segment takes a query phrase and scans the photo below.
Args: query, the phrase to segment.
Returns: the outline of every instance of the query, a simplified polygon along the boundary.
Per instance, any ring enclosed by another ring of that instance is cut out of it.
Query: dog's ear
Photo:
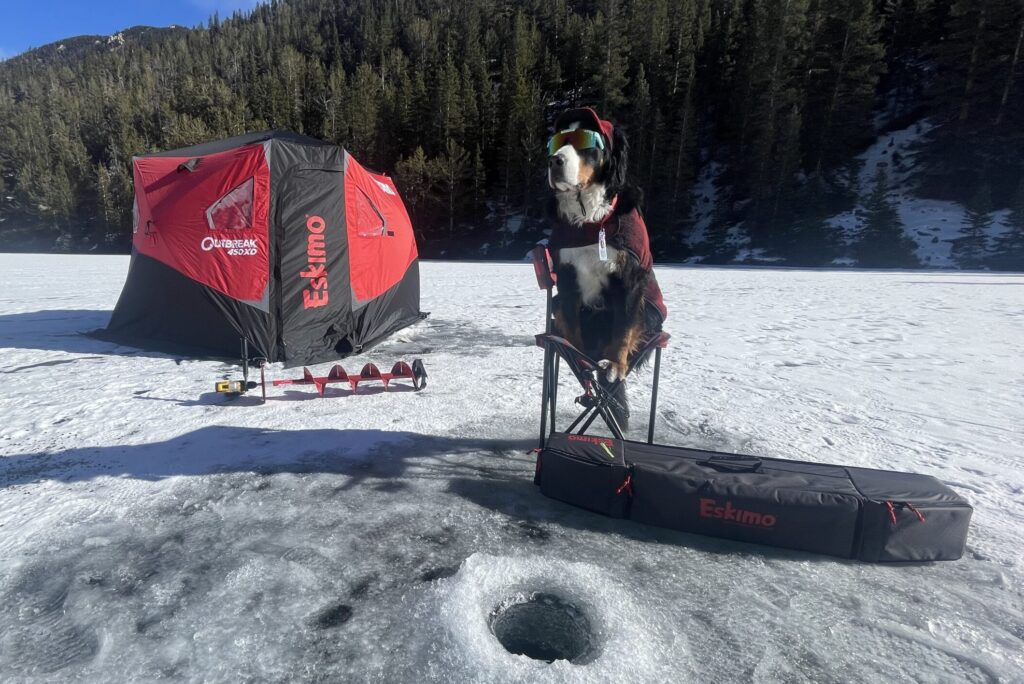
[[[628,156],[628,143],[625,135],[620,128],[616,127],[613,134],[612,151],[607,167],[606,182],[610,190],[616,190],[625,186],[627,182]]]

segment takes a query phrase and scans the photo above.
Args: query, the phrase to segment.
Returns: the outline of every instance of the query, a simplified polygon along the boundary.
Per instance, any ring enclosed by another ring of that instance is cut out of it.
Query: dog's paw
[[[622,365],[607,359],[603,359],[598,362],[598,366],[604,371],[607,381],[611,383],[625,378],[626,370]]]

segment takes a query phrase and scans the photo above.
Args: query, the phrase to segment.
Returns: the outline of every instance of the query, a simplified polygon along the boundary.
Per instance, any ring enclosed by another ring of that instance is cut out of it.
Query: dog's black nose
[[[553,155],[549,157],[549,166],[554,168],[555,167],[560,167],[564,166],[565,162],[564,158],[560,155]]]

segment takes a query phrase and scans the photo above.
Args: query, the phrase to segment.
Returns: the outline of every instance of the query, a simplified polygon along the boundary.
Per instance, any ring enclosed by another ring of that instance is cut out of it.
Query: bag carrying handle
[[[697,462],[700,465],[709,467],[721,472],[750,472],[754,473],[759,472],[762,465],[762,459],[753,456],[741,455],[728,455],[725,454],[713,456],[705,460]]]

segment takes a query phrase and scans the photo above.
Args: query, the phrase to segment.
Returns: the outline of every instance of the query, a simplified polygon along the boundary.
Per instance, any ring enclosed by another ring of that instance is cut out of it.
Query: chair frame
[[[561,361],[565,361],[567,366],[580,383],[585,393],[574,400],[585,409],[563,432],[584,435],[597,418],[601,417],[616,439],[626,439],[611,409],[616,402],[615,391],[624,381],[624,377],[610,384],[599,383],[598,377],[603,371],[597,362],[572,345],[569,341],[553,333],[554,314],[553,309],[553,290],[557,282],[550,253],[545,246],[539,245],[531,253],[539,288],[546,291],[545,332],[536,336],[536,344],[544,350],[540,433],[538,448],[544,447],[550,435],[556,431],[556,414],[559,376]],[[639,362],[646,357],[653,347],[654,353],[653,381],[648,426],[647,443],[653,444],[656,419],[662,349],[667,347],[669,333],[660,332],[643,340],[627,371],[627,377]]]

